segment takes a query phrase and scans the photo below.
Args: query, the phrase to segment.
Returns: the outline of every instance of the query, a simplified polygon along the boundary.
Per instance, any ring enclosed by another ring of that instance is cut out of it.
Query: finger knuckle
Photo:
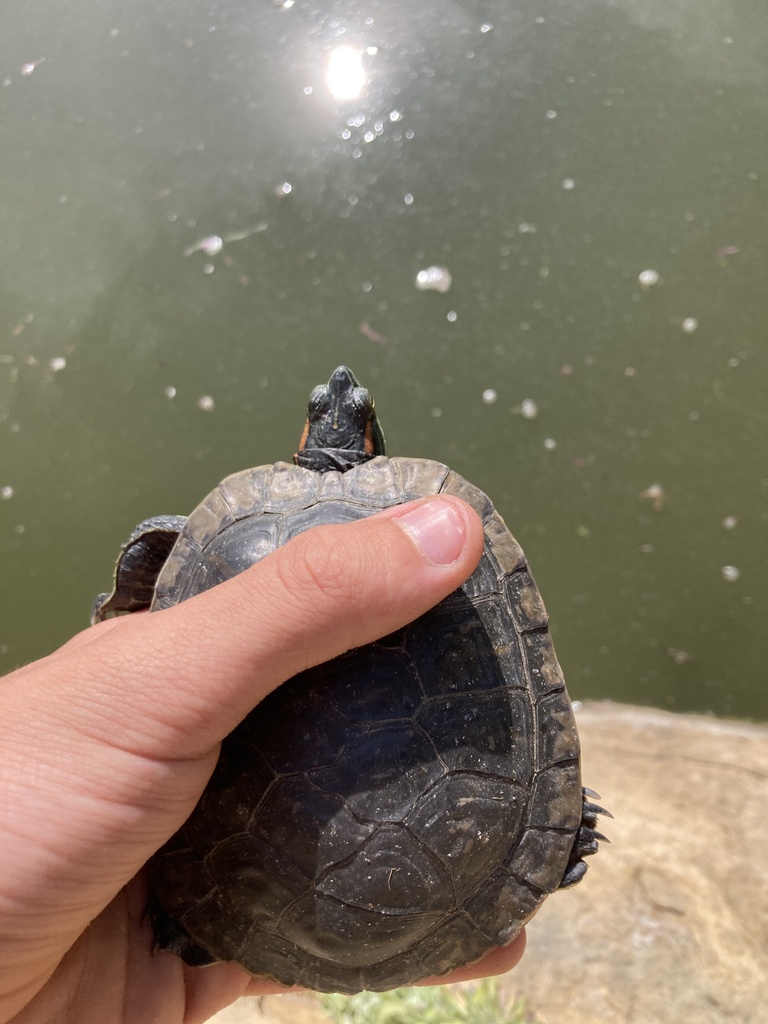
[[[319,597],[333,600],[337,604],[347,605],[357,600],[362,583],[359,560],[351,557],[347,547],[340,542],[339,527],[328,526],[318,528],[295,539],[285,548],[285,558],[281,560],[280,573],[282,584],[295,599],[306,601]]]

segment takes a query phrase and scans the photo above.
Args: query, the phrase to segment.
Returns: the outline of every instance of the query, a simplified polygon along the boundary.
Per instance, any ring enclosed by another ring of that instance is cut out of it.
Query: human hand
[[[220,741],[274,688],[296,673],[387,634],[418,617],[461,584],[477,565],[484,543],[477,515],[459,499],[440,497],[392,508],[355,524],[321,527],[302,535],[239,576],[180,605],[158,613],[114,619],[82,632],[57,652],[6,677],[0,683],[0,866],[0,1024],[154,1024],[199,1024],[239,996],[284,992],[280,985],[252,978],[233,964],[191,969],[172,954],[153,953],[151,928],[144,917],[146,894],[140,867],[178,829],[194,807],[216,763]],[[509,946],[431,983],[464,980],[509,970],[521,957],[525,940],[521,935]]]

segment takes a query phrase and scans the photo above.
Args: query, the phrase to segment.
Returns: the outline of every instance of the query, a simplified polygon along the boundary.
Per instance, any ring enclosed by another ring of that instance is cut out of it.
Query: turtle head
[[[321,472],[330,470],[345,471],[376,456],[385,454],[385,442],[376,414],[373,400],[368,390],[362,387],[350,369],[340,365],[332,375],[327,385],[320,385],[314,388],[309,398],[307,418],[299,449],[294,458],[295,464]]]

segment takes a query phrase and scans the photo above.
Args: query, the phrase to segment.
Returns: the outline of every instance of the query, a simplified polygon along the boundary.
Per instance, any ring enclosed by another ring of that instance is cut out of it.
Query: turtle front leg
[[[588,866],[582,858],[595,854],[599,847],[598,841],[611,842],[607,838],[595,829],[598,815],[602,814],[610,818],[614,817],[611,813],[597,804],[592,802],[592,798],[599,799],[599,795],[587,788],[583,788],[582,820],[576,834],[572,850],[559,888],[567,888],[579,882],[585,874]]]
[[[186,517],[164,515],[149,518],[139,524],[122,547],[116,566],[112,592],[97,595],[91,613],[91,625],[118,615],[149,609],[158,577],[186,521]]]

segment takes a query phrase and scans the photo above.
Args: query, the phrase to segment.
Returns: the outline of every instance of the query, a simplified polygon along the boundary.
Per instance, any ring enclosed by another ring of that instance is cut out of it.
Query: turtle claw
[[[599,848],[599,841],[610,842],[605,836],[594,828],[597,822],[598,815],[602,814],[609,818],[614,818],[611,813],[599,805],[592,802],[589,798],[600,799],[599,794],[585,787],[583,791],[582,817],[562,880],[559,887],[564,888],[570,887],[580,881],[587,871],[587,866],[582,858],[596,854]]]
[[[601,806],[590,802],[585,801],[583,805],[583,813],[586,817],[587,813],[594,816],[602,815],[610,819],[614,818],[613,814],[609,811]]]
[[[577,833],[578,837],[577,842],[586,840],[589,841],[597,840],[610,843],[609,839],[601,833],[590,827],[582,825]]]

